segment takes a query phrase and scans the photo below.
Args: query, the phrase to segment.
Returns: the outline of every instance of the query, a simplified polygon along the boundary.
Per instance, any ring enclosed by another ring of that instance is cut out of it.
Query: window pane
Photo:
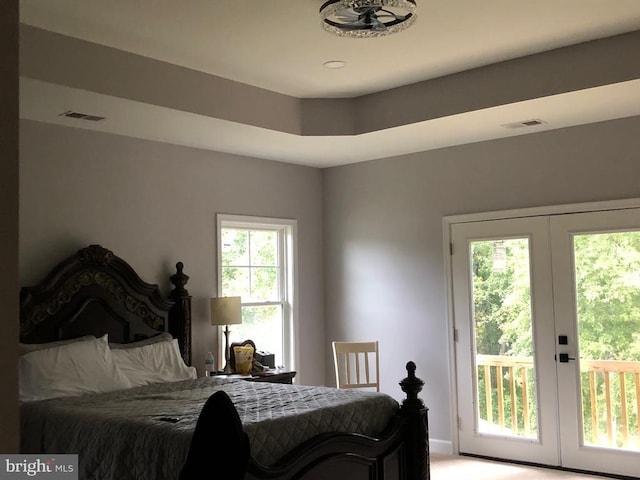
[[[492,433],[533,438],[538,437],[536,376],[533,347],[533,334],[531,312],[531,285],[529,259],[529,242],[527,238],[472,241],[472,272],[475,342],[477,373],[476,381],[479,431],[483,433]]]
[[[250,260],[252,266],[275,266],[278,264],[277,259],[277,254],[278,250],[277,246],[278,234],[276,231],[259,231],[252,231],[250,237],[251,247],[250,252],[251,256]]]
[[[247,267],[222,267],[222,288],[223,296],[241,296],[243,301],[246,301],[250,296],[250,269]]]
[[[279,305],[270,305],[268,306],[254,306],[242,308],[242,315],[243,323],[240,325],[231,325],[232,331],[230,335],[230,342],[239,342],[249,339],[253,340],[258,350],[262,351],[266,351],[275,355],[275,366],[284,364],[283,357],[283,328],[282,307]]]
[[[229,229],[224,228],[221,233],[222,241],[222,265],[232,265],[249,266],[249,233],[247,230]]]
[[[280,301],[278,283],[278,268],[274,267],[260,267],[251,269],[251,301]]]
[[[593,233],[574,236],[576,306],[579,337],[579,358],[581,375],[583,436],[585,445],[640,451],[640,231]]]

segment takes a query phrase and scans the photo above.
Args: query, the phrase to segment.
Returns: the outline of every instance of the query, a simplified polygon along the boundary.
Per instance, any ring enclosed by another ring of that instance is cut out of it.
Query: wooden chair
[[[378,341],[370,342],[332,342],[337,388],[343,389],[352,388],[374,388],[379,392],[379,362]]]

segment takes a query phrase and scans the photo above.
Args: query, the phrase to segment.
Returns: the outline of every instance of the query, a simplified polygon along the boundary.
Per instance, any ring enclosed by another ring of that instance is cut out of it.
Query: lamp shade
[[[238,296],[234,297],[225,297],[211,298],[211,325],[225,325],[242,324],[241,306],[241,297]]]

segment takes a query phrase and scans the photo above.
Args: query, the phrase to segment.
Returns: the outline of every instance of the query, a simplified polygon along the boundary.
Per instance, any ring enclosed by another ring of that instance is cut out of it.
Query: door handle
[[[559,357],[559,362],[562,363],[567,363],[571,360],[575,360],[575,358],[571,357],[569,357],[569,354],[565,353],[561,353],[557,356]]]

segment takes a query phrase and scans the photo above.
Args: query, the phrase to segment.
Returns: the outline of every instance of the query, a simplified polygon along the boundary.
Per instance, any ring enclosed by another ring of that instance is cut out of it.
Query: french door
[[[640,209],[621,210],[460,223],[451,224],[452,254],[451,258],[458,416],[458,439],[460,452],[577,469],[633,476],[640,474]]]

